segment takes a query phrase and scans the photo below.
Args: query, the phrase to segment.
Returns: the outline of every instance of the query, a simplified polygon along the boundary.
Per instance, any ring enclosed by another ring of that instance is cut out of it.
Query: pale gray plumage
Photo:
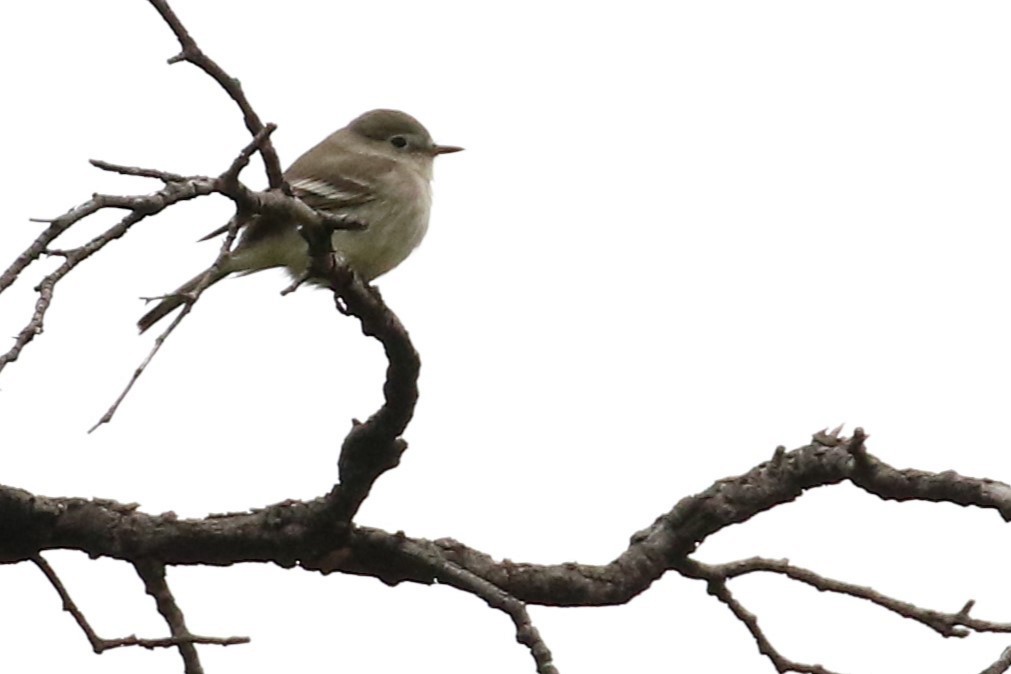
[[[431,201],[431,182],[434,156],[463,149],[435,144],[425,127],[408,114],[399,111],[382,109],[366,112],[300,156],[284,174],[295,195],[312,208],[338,215],[366,226],[363,231],[338,231],[333,234],[333,247],[354,271],[368,282],[399,265],[421,241],[427,231]],[[284,267],[296,278],[304,273],[309,262],[307,246],[295,223],[256,216],[243,229],[238,243],[209,281],[213,284],[232,273],[249,273],[269,268]],[[207,272],[202,272],[167,296],[141,318],[138,323],[141,333],[186,301],[185,294],[192,292]],[[226,232],[226,225],[205,238]]]

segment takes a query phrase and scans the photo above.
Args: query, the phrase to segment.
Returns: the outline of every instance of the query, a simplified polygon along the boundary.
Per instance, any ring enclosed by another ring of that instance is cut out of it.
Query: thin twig
[[[45,316],[51,304],[56,284],[80,264],[114,240],[121,237],[140,221],[163,210],[169,205],[216,192],[214,181],[208,178],[194,177],[183,183],[169,183],[153,194],[127,197],[112,195],[95,194],[91,199],[54,220],[0,277],[0,292],[10,286],[27,266],[51,249],[49,244],[73,224],[104,208],[113,208],[131,210],[119,222],[81,246],[67,251],[60,251],[65,260],[56,270],[45,276],[35,289],[39,294],[32,317],[18,334],[12,347],[0,357],[0,371],[17,359],[24,348],[43,332]]]
[[[148,649],[178,647],[184,643],[195,644],[220,645],[225,646],[249,643],[249,637],[230,637],[224,638],[199,636],[190,634],[183,639],[178,637],[149,639],[139,638],[134,635],[115,639],[108,639],[98,636],[69,594],[56,572],[40,554],[30,556],[31,561],[40,569],[60,596],[64,610],[70,613],[90,643],[94,652],[100,654],[106,651],[122,647],[135,646]]]
[[[398,536],[391,545],[391,539],[382,535],[371,538],[372,543],[386,548],[392,554],[403,554],[431,569],[439,581],[479,597],[489,606],[507,614],[515,625],[517,642],[527,647],[533,657],[538,674],[557,674],[559,670],[554,666],[551,652],[531,620],[525,604],[489,581],[447,560],[439,547],[429,542],[424,543]],[[359,535],[369,536],[365,531],[359,531]]]
[[[270,137],[277,128],[276,124],[270,123],[260,129],[234,159],[228,169],[221,174],[218,179],[223,186],[221,191],[228,193],[238,188],[238,179],[241,172],[249,163],[257,151],[262,152],[264,147],[270,142]]]
[[[692,560],[687,560],[677,569],[688,576],[708,579],[717,577],[729,579],[757,572],[776,573],[806,584],[818,590],[842,594],[865,600],[908,619],[921,623],[945,637],[964,638],[972,632],[985,633],[1011,633],[1011,623],[1001,623],[977,619],[968,614],[975,603],[968,601],[958,612],[948,613],[922,608],[883,594],[871,588],[828,578],[810,570],[793,565],[787,561],[755,557],[716,565],[706,564]]]
[[[193,636],[186,627],[185,618],[167,584],[164,564],[154,560],[139,560],[134,562],[134,566],[145,586],[146,593],[154,598],[157,609],[167,624],[173,638],[179,639],[178,650],[183,661],[185,674],[204,674],[195,646],[191,640]]]
[[[92,159],[88,162],[97,168],[114,173],[125,175],[152,178],[157,179],[167,183],[188,181],[189,177],[157,169],[137,167],[117,164],[101,160]]]
[[[149,353],[135,370],[127,384],[113,403],[93,426],[89,429],[88,433],[111,421],[120,406],[160,349],[168,337],[189,313],[204,291],[211,283],[217,272],[231,251],[239,230],[244,220],[237,215],[229,223],[226,236],[219,249],[218,255],[199,283],[191,292],[181,310],[165,330],[156,339]],[[230,192],[236,192],[239,187],[238,179],[240,171],[247,166],[251,157],[266,142],[277,126],[270,123],[260,131],[240,152],[227,170],[216,179],[215,184],[220,187],[227,187]]]
[[[747,628],[755,640],[760,652],[768,658],[779,673],[796,672],[803,674],[837,674],[817,664],[811,665],[795,662],[781,655],[772,645],[758,624],[757,617],[745,608],[732,594],[727,587],[725,581],[714,579],[709,581],[708,592],[719,599]]]
[[[241,110],[246,127],[251,135],[255,136],[263,130],[264,125],[246,97],[238,79],[232,77],[202,51],[165,0],[148,0],[161,16],[175,35],[181,47],[180,53],[167,60],[170,65],[184,60],[201,69],[220,85]],[[285,184],[278,156],[271,143],[267,141],[260,149],[264,162],[268,182],[270,189],[279,189]]]

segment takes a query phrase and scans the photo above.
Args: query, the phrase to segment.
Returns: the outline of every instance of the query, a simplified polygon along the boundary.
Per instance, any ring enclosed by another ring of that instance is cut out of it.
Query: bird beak
[[[463,150],[464,148],[456,146],[440,145],[433,145],[430,151],[433,156],[458,152]]]

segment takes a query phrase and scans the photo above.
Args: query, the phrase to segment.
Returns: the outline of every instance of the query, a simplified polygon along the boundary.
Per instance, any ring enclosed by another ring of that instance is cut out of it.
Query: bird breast
[[[427,230],[431,205],[431,188],[428,180],[410,168],[397,167],[401,170],[391,172],[381,181],[379,198],[349,210],[348,217],[367,226],[363,231],[340,231],[333,234],[334,249],[342,254],[349,266],[369,281],[389,271],[398,265],[419,245]]]

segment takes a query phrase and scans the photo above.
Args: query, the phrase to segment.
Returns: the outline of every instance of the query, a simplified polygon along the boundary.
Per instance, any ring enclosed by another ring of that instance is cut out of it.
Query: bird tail
[[[141,317],[137,324],[141,334],[147,330],[171,312],[188,301],[188,295],[193,292],[202,281],[208,272],[204,271],[189,280],[173,292],[161,298],[155,306]],[[207,287],[221,280],[231,272],[218,269],[210,279]]]

